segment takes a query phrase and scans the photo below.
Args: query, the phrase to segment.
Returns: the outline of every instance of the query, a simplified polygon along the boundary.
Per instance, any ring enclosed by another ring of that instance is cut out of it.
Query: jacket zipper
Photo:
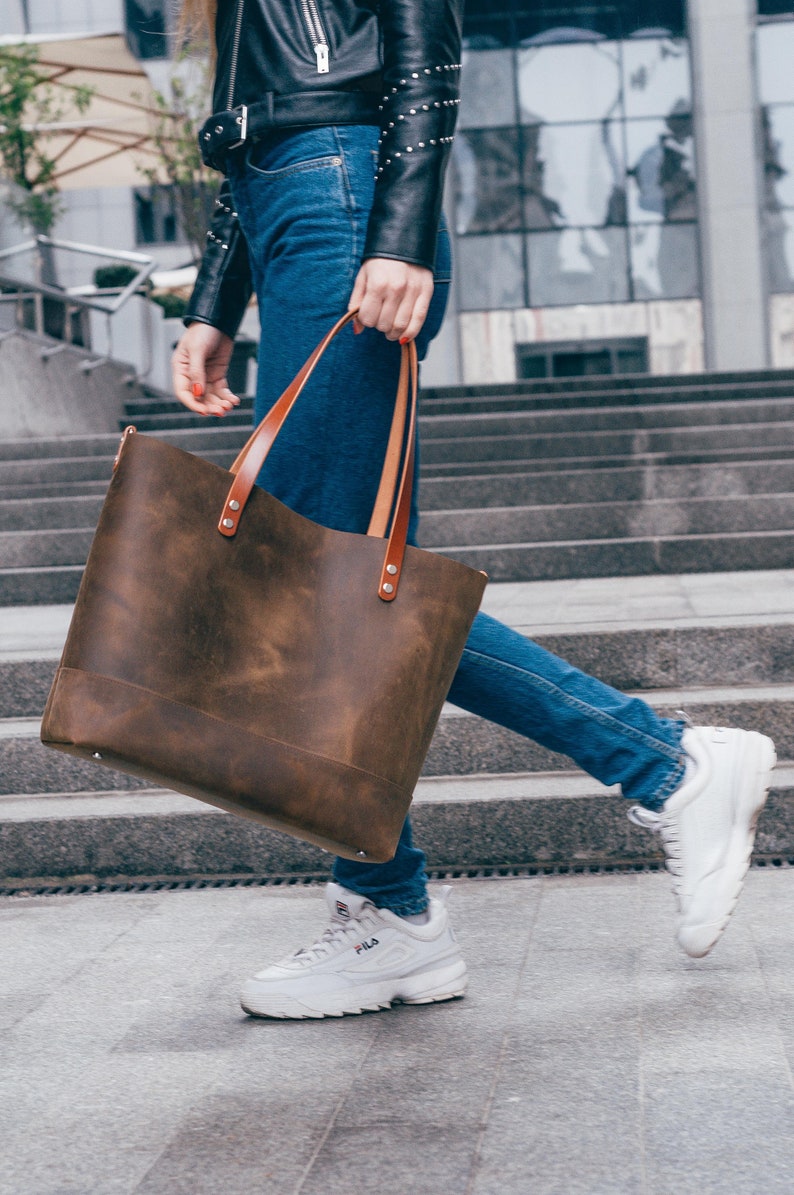
[[[301,4],[304,18],[317,60],[317,74],[329,73],[329,48],[327,39],[317,7],[316,0],[301,0]]]
[[[233,104],[233,98],[236,79],[237,63],[241,38],[244,4],[244,0],[238,0],[236,19],[230,63],[228,96],[227,109],[231,109]]]

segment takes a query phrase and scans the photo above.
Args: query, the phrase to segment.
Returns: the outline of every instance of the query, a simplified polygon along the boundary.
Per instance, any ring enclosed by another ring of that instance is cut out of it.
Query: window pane
[[[462,59],[463,68],[461,78],[461,102],[458,119],[458,129],[476,127],[484,128],[516,124],[516,112],[513,67],[513,51],[482,51],[464,51]]]
[[[481,310],[524,307],[523,266],[520,235],[468,237],[460,239],[456,247],[456,264],[460,309],[465,310]]]
[[[629,118],[634,117],[665,116],[675,109],[691,111],[691,81],[688,46],[684,41],[668,39],[625,41],[622,47],[625,115]]]
[[[599,124],[537,125],[524,131],[525,175],[529,191],[528,202],[535,196],[534,209],[541,203],[553,217],[540,223],[532,216],[533,206],[528,206],[528,227],[542,227],[551,223],[561,226],[623,222],[622,199],[625,183],[625,170],[619,125],[616,121]]]
[[[628,159],[627,181],[628,218],[631,222],[652,220],[689,221],[696,219],[696,180],[691,118],[687,113],[673,114],[665,121],[634,121],[626,123],[626,140]]]
[[[770,290],[774,293],[794,293],[794,211],[781,211],[768,211],[763,214],[764,244]]]
[[[764,187],[764,203],[767,208],[773,210],[780,207],[794,207],[794,106],[762,108]]]
[[[794,13],[794,5],[788,0],[758,0],[758,14],[762,16]]]
[[[529,124],[553,122],[557,123],[607,118],[616,115],[620,92],[619,49],[617,42],[604,41],[593,43],[548,45],[520,50],[518,54],[518,68],[520,119]]]
[[[530,306],[535,306],[627,301],[629,297],[626,235],[623,229],[570,228],[559,231],[531,234],[528,240]]]
[[[506,129],[471,131],[457,134],[453,154],[453,169],[456,204],[455,228],[457,233],[517,230],[521,229],[521,214],[519,180],[518,129]]]
[[[794,96],[794,81],[792,77],[792,61],[794,61],[794,22],[782,22],[760,26],[757,30],[758,77],[760,100],[762,104],[781,102],[790,102]]]
[[[633,226],[630,231],[631,267],[635,298],[639,300],[670,299],[696,297],[699,293],[697,230],[694,224],[659,223]]]

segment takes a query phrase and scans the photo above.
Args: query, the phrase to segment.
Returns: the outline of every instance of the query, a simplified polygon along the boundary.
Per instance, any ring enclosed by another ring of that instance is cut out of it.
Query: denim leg
[[[482,612],[476,618],[447,699],[454,704],[507,727],[555,751],[568,755],[584,770],[607,785],[620,783],[624,797],[658,810],[684,777],[685,756],[680,744],[685,723],[659,717],[645,701],[627,696],[590,676]]]

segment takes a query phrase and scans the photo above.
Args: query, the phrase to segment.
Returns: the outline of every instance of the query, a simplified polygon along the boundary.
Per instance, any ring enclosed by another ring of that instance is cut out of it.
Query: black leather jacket
[[[216,28],[218,62],[214,95],[215,112],[202,129],[198,139],[206,160],[221,170],[225,154],[239,146],[241,135],[250,139],[270,128],[344,123],[379,124],[381,132],[374,201],[363,256],[392,258],[432,268],[445,172],[459,103],[460,45],[463,0],[219,0]],[[233,207],[228,180],[224,180],[185,322],[206,322],[234,336],[252,290],[247,248]]]

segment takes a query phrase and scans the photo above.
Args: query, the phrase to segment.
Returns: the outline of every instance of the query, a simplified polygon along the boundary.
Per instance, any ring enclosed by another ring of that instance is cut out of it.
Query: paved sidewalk
[[[202,890],[0,900],[0,1194],[7,1195],[549,1195],[766,1193],[794,1191],[794,869],[751,871],[742,901],[724,939],[706,961],[688,961],[673,943],[674,909],[667,877],[661,874],[455,881],[449,907],[470,967],[471,988],[464,1001],[321,1022],[267,1022],[243,1017],[235,1000],[239,980],[253,969],[314,937],[324,918],[320,888]]]

